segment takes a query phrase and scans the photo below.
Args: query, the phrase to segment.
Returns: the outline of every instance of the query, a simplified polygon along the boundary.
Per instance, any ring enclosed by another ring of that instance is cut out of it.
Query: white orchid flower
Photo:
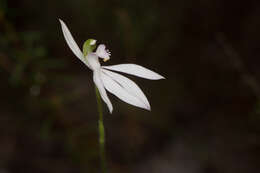
[[[95,84],[99,91],[101,97],[106,104],[111,114],[113,109],[113,107],[110,100],[107,95],[106,90],[113,94],[123,101],[127,103],[147,110],[151,110],[151,108],[148,100],[142,91],[136,83],[120,74],[111,71],[115,71],[125,73],[152,80],[164,79],[164,77],[150,70],[139,65],[133,64],[123,64],[108,66],[101,66],[99,59],[100,58],[106,61],[110,59],[111,53],[107,50],[105,45],[101,44],[98,46],[95,52],[91,52],[93,51],[96,45],[96,40],[92,39],[87,40],[84,45],[83,52],[79,48],[78,46],[66,25],[62,20],[59,20],[61,24],[62,30],[66,41],[68,45],[74,54],[88,67],[93,71],[93,79]]]

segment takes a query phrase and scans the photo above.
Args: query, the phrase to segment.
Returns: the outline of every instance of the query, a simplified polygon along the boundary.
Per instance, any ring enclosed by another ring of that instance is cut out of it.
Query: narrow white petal
[[[101,79],[101,74],[100,76],[101,72],[99,70],[95,70],[94,72],[93,70],[93,79],[95,84],[99,91],[100,95],[103,100],[107,105],[110,112],[111,114],[113,110],[113,107],[107,95],[106,91],[104,87],[104,85]]]
[[[150,109],[150,105],[149,102],[144,94],[137,84],[131,80],[127,78],[122,75],[103,69],[102,70],[103,72],[109,76],[120,85],[130,94],[136,97],[140,100],[146,105],[147,109],[151,110]]]
[[[149,110],[149,107],[142,101],[138,98],[135,96],[130,94],[121,86],[109,76],[103,72],[101,70],[101,78],[106,89],[107,90],[111,93],[113,94],[123,101],[129,104],[145,109]]]
[[[65,23],[60,19],[59,20],[61,24],[63,34],[68,45],[72,51],[82,62],[88,66],[88,64],[84,57],[83,53],[82,53],[74,39]]]
[[[120,72],[126,73],[137,76],[139,77],[148,79],[153,80],[165,79],[164,77],[159,74],[148,69],[139,65],[133,64],[118,64],[120,65],[104,66],[102,67],[104,68]]]

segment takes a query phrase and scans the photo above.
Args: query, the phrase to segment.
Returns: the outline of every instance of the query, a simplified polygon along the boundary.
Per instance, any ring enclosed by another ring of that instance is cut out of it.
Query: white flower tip
[[[167,79],[165,77],[160,75],[162,77],[159,79]]]
[[[145,101],[142,101],[144,105],[141,107],[146,110],[151,111],[151,107],[148,101],[149,100]]]
[[[151,109],[150,105],[147,105],[145,109],[149,111],[151,111]]]
[[[63,20],[59,18],[58,19],[61,24],[64,24]]]
[[[157,73],[154,73],[153,77],[154,78],[150,80],[156,80],[167,79],[165,77]]]
[[[90,45],[95,45],[97,40],[92,39],[90,43]]]
[[[109,111],[109,112],[111,115],[113,111],[113,107],[112,104],[107,104]]]

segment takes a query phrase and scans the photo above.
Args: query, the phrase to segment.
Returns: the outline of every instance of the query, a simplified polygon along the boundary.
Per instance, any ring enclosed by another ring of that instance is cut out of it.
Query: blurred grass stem
[[[99,91],[98,91],[97,87],[95,87],[96,93],[97,102],[97,106],[99,114],[98,128],[99,132],[99,139],[100,155],[101,167],[102,173],[106,173],[107,172],[106,167],[105,149],[105,131],[103,123],[103,116],[102,103]]]

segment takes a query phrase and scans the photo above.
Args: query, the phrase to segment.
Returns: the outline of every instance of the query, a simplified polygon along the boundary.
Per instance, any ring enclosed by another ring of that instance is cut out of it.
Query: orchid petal
[[[104,86],[108,91],[116,96],[123,101],[129,104],[145,109],[150,110],[150,108],[142,101],[137,97],[129,93],[121,86],[109,76],[103,72],[101,70],[101,78],[103,82]]]
[[[133,64],[118,64],[120,65],[104,66],[102,67],[104,68],[115,71],[126,73],[137,76],[139,77],[148,79],[153,80],[165,79],[164,77],[159,74],[148,69],[139,65]]]
[[[116,82],[120,85],[130,94],[136,97],[143,102],[146,106],[148,110],[150,110],[150,106],[149,102],[144,94],[137,84],[131,80],[127,78],[122,75],[103,69],[102,68],[102,72],[103,72],[110,77]]]
[[[58,20],[60,21],[62,28],[63,34],[68,45],[72,51],[85,65],[89,66],[87,62],[84,57],[83,53],[82,53],[74,39],[65,23],[60,19]]]
[[[113,107],[107,95],[106,91],[104,87],[104,85],[101,79],[101,74],[100,76],[101,72],[99,70],[95,70],[94,72],[93,70],[93,79],[95,84],[99,91],[100,95],[103,100],[107,105],[110,113],[112,113],[113,109]]]

